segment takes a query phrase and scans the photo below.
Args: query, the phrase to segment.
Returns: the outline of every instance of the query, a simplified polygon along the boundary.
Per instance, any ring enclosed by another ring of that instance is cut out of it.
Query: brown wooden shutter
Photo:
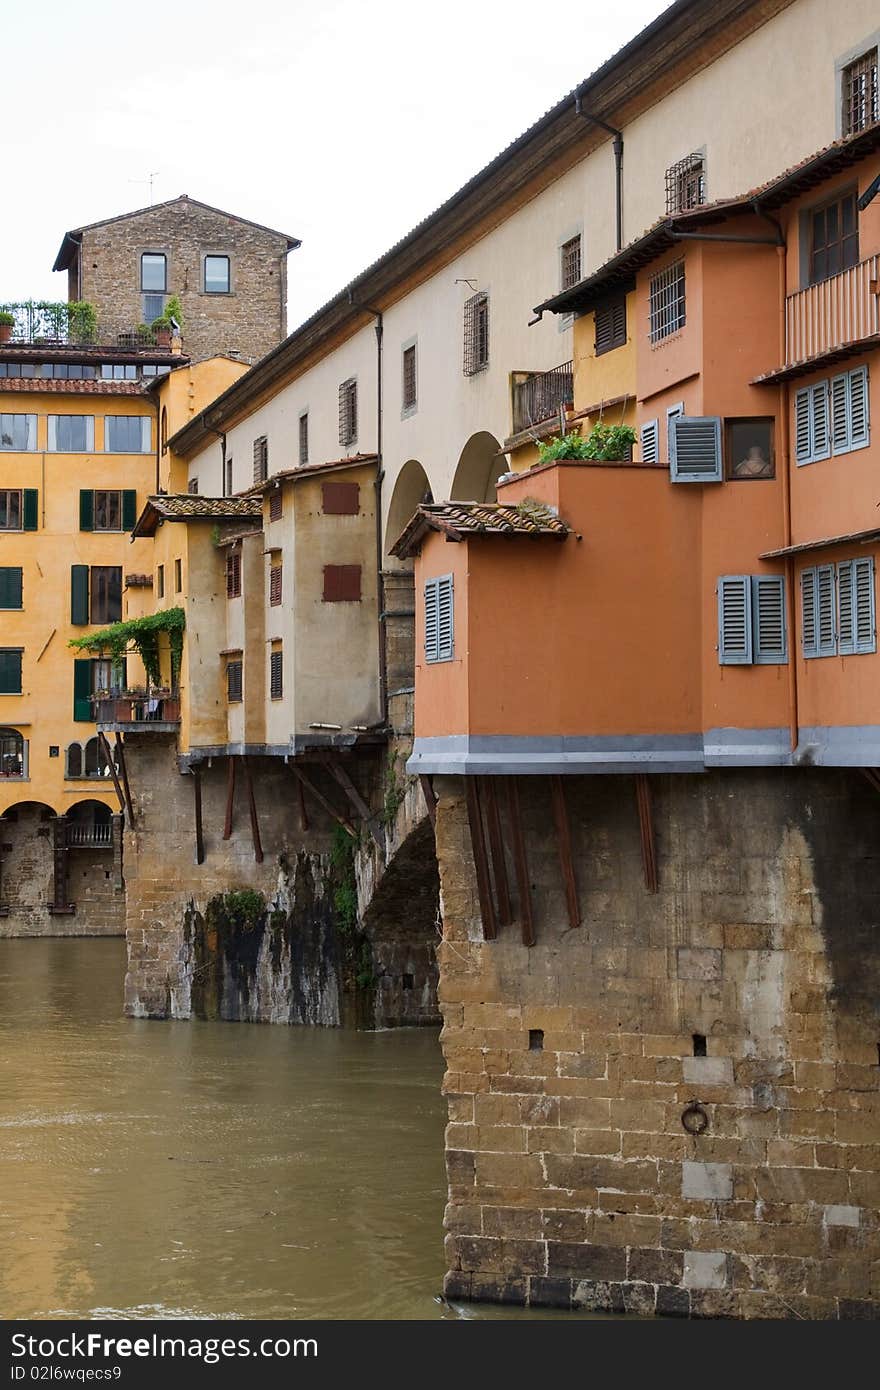
[[[322,488],[322,509],[325,514],[332,515],[355,515],[359,513],[359,484],[350,482],[342,482],[335,481],[323,483]]]
[[[362,570],[360,565],[326,565],[323,570],[323,601],[328,602],[359,602],[361,598],[361,578]]]

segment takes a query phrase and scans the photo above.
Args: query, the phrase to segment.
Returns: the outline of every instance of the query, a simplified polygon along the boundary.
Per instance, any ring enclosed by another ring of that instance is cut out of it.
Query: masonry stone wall
[[[519,779],[538,942],[524,946],[517,925],[502,927],[497,940],[483,942],[462,779],[438,779],[437,839],[444,925],[440,989],[448,1103],[448,1295],[587,1309],[708,1316],[827,1318],[876,1315],[880,1306],[880,937],[880,799],[858,772],[803,769],[651,778],[660,887],[655,896],[645,888],[633,778],[565,778],[582,926],[569,927],[547,778]]]
[[[100,341],[113,344],[118,334],[133,332],[144,318],[141,284],[141,253],[164,253],[167,258],[167,295],[178,294],[183,310],[183,349],[195,359],[233,351],[253,362],[277,345],[286,335],[286,238],[187,200],[178,200],[83,231],[82,243],[82,298],[97,306]],[[203,292],[205,254],[229,255],[231,266],[231,293],[217,295]]]
[[[23,802],[0,820],[0,937],[65,936],[123,936],[125,929],[125,899],[112,849],[78,848],[68,852],[67,901],[75,911],[56,915],[50,911],[54,896],[53,832],[55,819],[48,807]]]

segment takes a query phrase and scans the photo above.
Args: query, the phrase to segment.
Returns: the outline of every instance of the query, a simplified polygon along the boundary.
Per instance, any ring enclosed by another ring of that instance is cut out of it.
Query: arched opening
[[[401,470],[396,480],[389,507],[385,539],[385,566],[390,569],[412,569],[412,561],[400,561],[388,553],[399,537],[420,503],[433,501],[433,495],[426,472],[418,460],[410,459]]]
[[[0,778],[23,778],[26,774],[26,744],[22,734],[12,728],[2,727],[0,731]]]
[[[492,502],[496,500],[496,481],[508,468],[506,457],[500,453],[500,445],[493,435],[487,432],[480,432],[470,437],[462,452],[455,473],[449,497],[457,501]]]
[[[8,808],[0,818],[0,834],[3,842],[2,865],[2,898],[7,917],[6,929],[13,935],[39,935],[45,933],[49,922],[47,907],[54,899],[54,847],[53,824],[56,813],[49,805],[33,801],[22,801]]]
[[[67,841],[70,848],[83,847],[110,847],[112,843],[112,812],[104,803],[91,799],[86,799],[76,803],[67,810]]]

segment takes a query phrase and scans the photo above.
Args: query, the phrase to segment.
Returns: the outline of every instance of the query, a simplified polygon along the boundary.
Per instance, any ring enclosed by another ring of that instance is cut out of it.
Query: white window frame
[[[62,414],[53,414],[48,416],[47,452],[53,452],[73,454],[94,452],[94,417]],[[57,443],[57,422],[62,419],[81,419],[86,421],[86,443],[84,448],[76,449],[58,448]]]
[[[104,417],[104,452],[116,454],[148,454],[152,452],[152,441],[151,420],[150,416],[129,416],[115,415]],[[131,420],[138,419],[141,423],[140,431],[141,437],[141,447],[136,450],[110,448],[111,422],[119,419]]]

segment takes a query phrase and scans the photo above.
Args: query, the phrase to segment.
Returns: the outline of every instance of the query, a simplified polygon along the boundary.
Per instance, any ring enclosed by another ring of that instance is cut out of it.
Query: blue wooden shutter
[[[855,650],[853,561],[845,561],[838,564],[836,577],[837,587],[838,650],[841,655],[852,654]]]
[[[84,625],[89,623],[89,567],[85,565],[71,565],[71,624],[76,625]]]
[[[848,373],[848,411],[850,435],[849,440],[849,448],[854,449],[865,447],[870,443],[869,424],[869,383],[867,366],[861,366]]]
[[[835,655],[837,650],[837,638],[835,604],[835,574],[833,564],[816,568],[816,606],[817,656]]]
[[[705,482],[722,481],[721,421],[719,417],[690,417],[681,415],[670,418],[668,423],[671,481],[676,482]]]
[[[750,664],[752,660],[752,615],[751,610],[752,588],[749,576],[737,575],[719,577],[717,588],[719,640],[718,638],[719,664]]]
[[[657,419],[643,423],[641,427],[640,437],[641,459],[642,463],[655,463],[659,461],[659,424]]]
[[[819,655],[816,617],[817,601],[816,569],[811,568],[803,570],[800,577],[801,599],[801,630],[802,654],[804,658],[813,658]]]
[[[810,387],[810,458],[814,461],[830,457],[831,449],[829,411],[829,384],[826,379]]]
[[[440,578],[438,583],[438,661],[452,660],[454,651],[453,575],[448,575]]]
[[[0,609],[22,609],[22,576],[23,572],[21,567],[1,567],[0,572]]]
[[[837,569],[839,636],[838,649],[841,654],[858,654],[876,651],[874,562],[871,556],[839,563]]]
[[[133,529],[137,520],[137,494],[136,490],[124,490],[122,494],[122,524],[123,530],[128,531]]]
[[[438,650],[439,617],[438,604],[438,579],[428,579],[425,584],[425,656],[426,662],[435,662],[439,659]]]
[[[797,391],[795,398],[795,455],[797,464],[801,464],[809,462],[811,458],[810,439],[810,396],[809,387]]]
[[[79,495],[79,526],[81,531],[92,531],[94,524],[94,492],[90,489],[82,489]]]
[[[23,489],[23,531],[34,531],[38,529],[38,489]]]
[[[830,418],[832,450],[834,454],[845,452],[850,448],[850,426],[848,373],[843,373],[832,378],[830,384]]]
[[[92,661],[88,659],[74,659],[73,720],[80,722],[92,722],[93,718],[90,698],[92,691]]]
[[[759,575],[752,577],[753,646],[754,660],[757,664],[784,664],[788,660],[785,603],[785,584],[783,576]]]

